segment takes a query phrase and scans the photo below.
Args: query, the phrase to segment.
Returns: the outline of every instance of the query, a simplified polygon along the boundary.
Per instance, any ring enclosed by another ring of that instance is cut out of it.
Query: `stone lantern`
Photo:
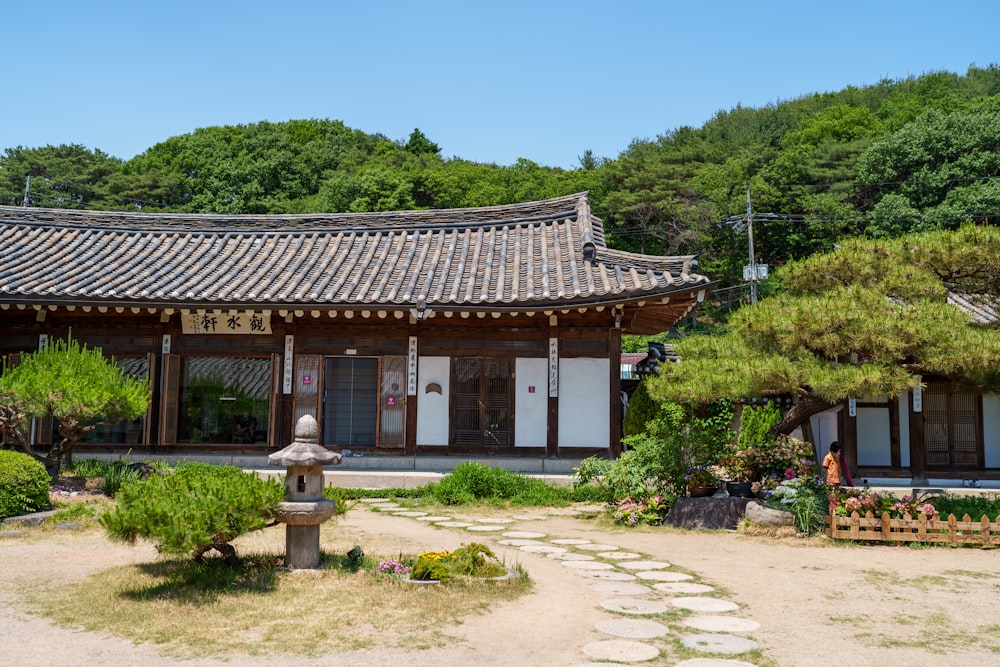
[[[294,569],[318,569],[320,557],[319,542],[320,525],[331,517],[335,508],[335,502],[323,498],[324,478],[323,465],[340,465],[342,458],[340,453],[330,451],[318,445],[318,426],[314,417],[306,414],[296,422],[293,442],[281,450],[268,456],[269,465],[287,467],[286,486],[286,500],[278,505],[278,520],[286,525],[286,545],[285,566]]]

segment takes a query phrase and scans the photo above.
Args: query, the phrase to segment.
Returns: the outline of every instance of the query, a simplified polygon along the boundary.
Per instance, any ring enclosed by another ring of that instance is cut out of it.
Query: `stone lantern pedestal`
[[[341,464],[342,454],[330,451],[318,445],[318,429],[316,419],[306,414],[296,422],[294,441],[283,449],[270,455],[268,459],[270,465],[287,467],[286,484],[286,500],[280,503],[278,509],[278,520],[286,525],[286,545],[285,566],[294,569],[318,569],[320,557],[319,542],[320,525],[331,517],[335,508],[335,502],[323,498],[324,481],[323,466]]]

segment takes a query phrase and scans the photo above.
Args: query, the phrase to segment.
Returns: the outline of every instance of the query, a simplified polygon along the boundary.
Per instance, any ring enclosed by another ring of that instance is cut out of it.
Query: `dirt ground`
[[[545,532],[550,538],[581,538],[630,550],[688,571],[741,607],[733,614],[762,624],[750,637],[761,645],[767,664],[805,666],[834,664],[932,666],[947,664],[1000,665],[1000,616],[996,604],[1000,590],[1000,553],[987,550],[841,545],[819,538],[778,540],[726,532],[688,532],[667,528],[633,530],[602,526],[593,520],[537,511],[531,517],[498,510],[496,517],[520,516],[508,529]],[[178,660],[160,655],[155,646],[53,625],[50,621],[27,614],[16,593],[19,580],[74,581],[102,569],[157,558],[151,546],[130,547],[109,542],[99,530],[56,530],[40,535],[29,530],[19,537],[0,537],[0,626],[4,664],[23,666],[74,664],[101,666],[141,664],[150,667],[170,665],[213,666],[406,665],[445,667],[470,664],[534,666],[582,665],[592,661],[582,650],[587,643],[608,639],[594,625],[610,615],[598,603],[607,597],[591,590],[593,582],[552,559],[496,544],[500,533],[475,533],[474,540],[490,544],[509,561],[521,562],[535,583],[532,593],[448,629],[455,639],[443,647],[411,651],[376,649],[311,658],[291,655],[277,657],[229,656],[223,659]],[[439,528],[411,518],[396,517],[361,506],[323,527],[324,545],[349,532],[369,553],[387,553],[458,547],[474,535],[459,528]],[[258,548],[257,540],[283,540],[283,530],[276,526],[245,546]]]

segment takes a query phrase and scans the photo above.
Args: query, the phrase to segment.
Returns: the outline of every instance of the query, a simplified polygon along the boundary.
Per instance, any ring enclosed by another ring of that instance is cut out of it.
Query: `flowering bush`
[[[700,466],[690,467],[686,469],[685,479],[689,487],[693,487],[714,486],[718,484],[718,476],[714,470],[708,466]]]
[[[400,576],[410,574],[410,567],[402,562],[394,559],[379,562],[378,570],[380,573]]]
[[[907,495],[898,499],[892,496],[874,492],[868,489],[840,488],[834,490],[829,494],[830,509],[838,516],[849,516],[854,512],[858,512],[860,516],[870,512],[875,516],[880,516],[884,513],[888,513],[891,518],[902,518],[905,514],[914,519],[921,515],[931,518],[937,515],[938,511],[930,500],[915,498]]]
[[[663,496],[658,495],[639,500],[627,498],[617,504],[614,509],[613,516],[614,521],[628,526],[634,526],[642,524],[649,525],[661,525],[669,505],[664,502]]]
[[[453,551],[421,552],[410,567],[410,578],[418,580],[437,580],[445,582],[457,575],[487,578],[501,576],[507,572],[506,567],[501,564],[489,548],[479,543],[471,543]]]
[[[811,533],[822,529],[824,524],[823,520],[827,509],[827,488],[822,479],[816,474],[800,476],[792,468],[787,468],[779,481],[777,474],[770,475],[767,479],[768,483],[775,482],[774,486],[766,492],[769,505],[793,512],[796,529],[804,533]]]

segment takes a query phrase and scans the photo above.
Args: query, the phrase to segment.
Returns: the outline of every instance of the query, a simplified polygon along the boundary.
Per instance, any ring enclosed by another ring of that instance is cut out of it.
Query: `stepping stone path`
[[[671,570],[670,562],[648,559],[642,554],[624,551],[617,546],[574,537],[551,537],[539,531],[508,530],[506,524],[545,518],[533,515],[517,515],[510,519],[459,520],[403,510],[392,515],[430,522],[437,526],[486,533],[503,531],[496,543],[556,560],[578,576],[593,580],[588,589],[606,597],[598,606],[610,616],[594,624],[597,631],[615,638],[587,643],[581,648],[583,654],[596,662],[578,662],[575,667],[639,663],[656,660],[664,650],[669,656],[673,640],[706,656],[675,662],[655,662],[680,667],[757,667],[751,663],[728,657],[741,655],[760,648],[754,640],[738,635],[756,632],[761,627],[757,621],[728,614],[739,609],[737,604],[720,598],[701,595],[715,592],[713,587],[696,581],[693,575]],[[678,608],[689,613],[682,621],[671,621],[673,628],[652,618],[634,618],[669,614]],[[375,510],[391,510],[400,506],[383,499],[361,499]],[[549,515],[574,516],[577,512],[565,510]],[[694,631],[685,635],[681,625]],[[660,582],[646,585],[638,581]]]

